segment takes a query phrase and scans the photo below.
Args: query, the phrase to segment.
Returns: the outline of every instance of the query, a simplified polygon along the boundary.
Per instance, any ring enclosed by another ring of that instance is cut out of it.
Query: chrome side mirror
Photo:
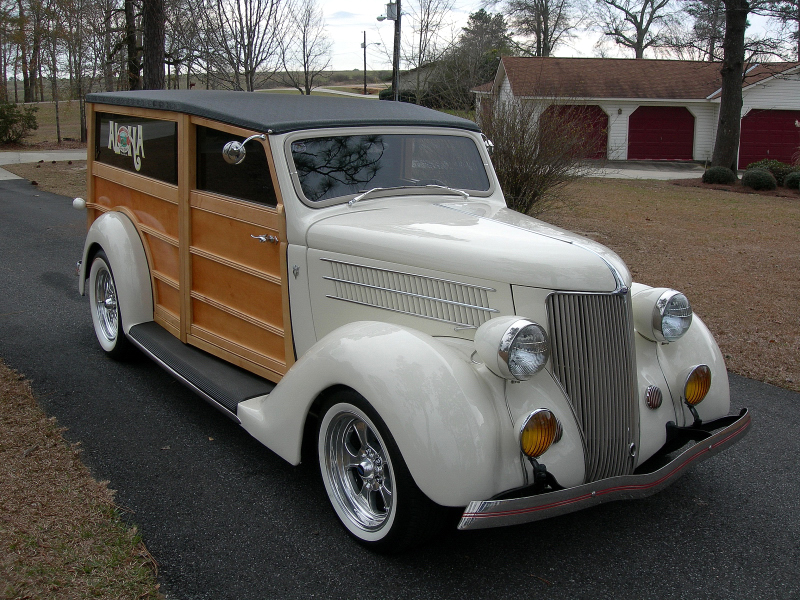
[[[224,146],[222,152],[223,158],[227,163],[236,165],[241,163],[245,160],[246,156],[245,144],[253,139],[266,140],[266,134],[257,134],[247,138],[243,142],[233,141],[227,142]]]
[[[481,133],[481,136],[483,140],[484,144],[489,155],[492,156],[492,155],[494,151],[494,145],[493,143],[485,134]]]

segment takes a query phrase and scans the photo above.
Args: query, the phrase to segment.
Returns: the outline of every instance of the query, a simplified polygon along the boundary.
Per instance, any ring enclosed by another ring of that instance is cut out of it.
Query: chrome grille
[[[635,360],[633,354],[633,330],[629,291],[625,294],[588,294],[554,293],[547,300],[553,372],[567,393],[573,406],[583,433],[586,450],[586,482],[632,473],[634,465],[630,446],[638,441],[638,406],[636,396]]]
[[[335,292],[326,297],[453,324],[459,327],[476,328],[489,319],[496,310],[489,307],[489,293],[497,291],[492,288],[396,271],[322,258],[331,265],[331,275],[323,278],[334,282]]]

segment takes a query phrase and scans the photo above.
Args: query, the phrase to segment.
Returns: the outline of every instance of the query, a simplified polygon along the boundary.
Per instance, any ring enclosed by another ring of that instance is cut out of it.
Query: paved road
[[[314,466],[291,467],[143,358],[122,364],[105,359],[94,340],[86,299],[78,297],[73,270],[82,246],[84,215],[72,209],[68,198],[41,192],[23,180],[0,182],[0,355],[13,367],[27,374],[46,411],[67,428],[67,439],[81,442],[85,459],[97,478],[110,480],[160,566],[160,580],[168,598],[193,599],[320,598],[587,598],[598,599],[717,598],[721,599],[800,598],[800,480],[797,466],[800,395],[733,376],[734,405],[753,409],[753,432],[726,453],[695,467],[667,491],[644,501],[608,504],[579,513],[521,527],[448,534],[427,548],[394,559],[371,555],[346,537],[332,514]]]

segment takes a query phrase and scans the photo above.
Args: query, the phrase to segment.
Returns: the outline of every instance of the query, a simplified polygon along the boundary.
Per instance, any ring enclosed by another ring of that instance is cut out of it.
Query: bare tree
[[[428,85],[428,80],[435,70],[429,67],[442,57],[445,51],[450,47],[451,41],[450,37],[442,35],[444,30],[448,28],[450,13],[455,5],[456,0],[417,0],[410,4],[408,16],[411,20],[412,40],[405,52],[405,61],[410,69],[414,70],[412,80],[416,101],[420,102]]]
[[[766,15],[778,23],[781,33],[788,45],[791,49],[791,53],[796,60],[800,61],[800,0],[773,0],[766,3],[761,10],[761,13]]]
[[[674,12],[671,0],[596,0],[595,7],[594,21],[600,28],[603,35],[618,45],[633,50],[635,58],[643,58],[645,50],[653,46],[657,46],[663,43],[663,31],[672,18]]]
[[[519,48],[523,53],[535,56],[547,57],[551,55],[554,49],[574,36],[574,32],[580,25],[582,21],[577,9],[575,0],[507,0],[503,2],[499,0],[492,0],[487,4],[493,6],[500,5],[503,14],[507,16],[515,29],[515,33],[530,39],[531,43],[521,43]]]
[[[302,94],[310,95],[320,77],[330,65],[332,44],[325,33],[325,25],[321,9],[316,5],[316,0],[302,0],[292,9],[285,36],[281,41],[281,62],[283,67],[282,80],[285,84],[298,89]]]
[[[203,13],[205,19],[204,32],[209,44],[209,68],[214,70],[218,79],[231,89],[254,91],[259,83],[274,76],[280,63],[280,42],[285,19],[284,2],[280,0],[207,0],[206,9]]]

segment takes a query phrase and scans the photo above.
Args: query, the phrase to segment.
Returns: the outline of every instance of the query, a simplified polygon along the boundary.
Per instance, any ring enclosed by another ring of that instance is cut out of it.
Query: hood
[[[631,275],[618,255],[598,243],[506,208],[478,201],[440,202],[403,198],[401,202],[393,199],[371,201],[369,205],[324,219],[312,225],[307,234],[307,247],[338,253],[511,284],[566,291],[610,292],[631,284]]]

